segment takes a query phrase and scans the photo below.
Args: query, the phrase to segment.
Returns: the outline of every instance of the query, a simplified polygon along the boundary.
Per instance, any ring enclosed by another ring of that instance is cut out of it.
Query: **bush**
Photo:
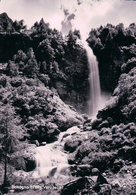
[[[132,147],[128,146],[124,146],[118,150],[118,156],[124,160],[131,160],[135,162],[136,162],[136,157],[135,159],[136,153],[136,147],[134,146]]]
[[[40,75],[39,79],[43,82],[45,86],[48,86],[50,82],[50,77],[46,74],[40,74]]]
[[[99,144],[94,142],[91,142],[91,143],[88,141],[84,143],[80,146],[78,148],[76,152],[76,158],[79,162],[80,161],[86,156],[87,156],[92,152],[93,153],[94,152],[98,152],[99,148]]]
[[[116,173],[119,171],[120,171],[120,170],[124,165],[124,161],[121,159],[116,159],[113,164],[112,170],[115,174]]]
[[[103,120],[105,121],[101,121],[103,122],[98,125],[98,129],[100,129],[104,127],[108,127],[109,126],[109,122],[107,120]]]
[[[18,87],[22,85],[22,79],[18,78],[12,78],[11,83],[12,86],[14,87]]]
[[[11,76],[15,76],[19,75],[18,67],[17,64],[16,65],[13,61],[9,61],[7,66],[6,71],[7,75]]]
[[[90,164],[95,167],[99,169],[101,171],[107,170],[108,169],[112,167],[113,165],[113,163],[116,158],[116,153],[110,152],[93,152],[88,155],[88,156],[90,159]]]
[[[103,135],[110,135],[111,133],[111,129],[109,128],[102,127],[104,128],[101,129],[100,136]]]
[[[16,170],[21,170],[26,171],[26,163],[23,157],[21,156],[12,156],[14,157],[10,157],[9,163],[12,165],[13,165]]]
[[[76,150],[79,145],[81,145],[81,140],[73,140],[67,139],[64,145],[64,148],[66,151],[73,152]]]
[[[111,136],[109,135],[103,135],[105,136],[100,136],[98,140],[98,142],[100,145],[101,150],[104,151],[109,151],[110,150],[112,146],[112,142],[113,140]]]
[[[2,75],[4,76],[0,76],[0,85],[3,85],[1,86],[6,87],[7,81],[7,80],[6,76]]]

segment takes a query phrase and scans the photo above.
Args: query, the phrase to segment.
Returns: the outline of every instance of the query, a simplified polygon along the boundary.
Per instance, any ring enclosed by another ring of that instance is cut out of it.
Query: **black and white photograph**
[[[116,195],[136,195],[136,0],[0,0],[0,195]]]

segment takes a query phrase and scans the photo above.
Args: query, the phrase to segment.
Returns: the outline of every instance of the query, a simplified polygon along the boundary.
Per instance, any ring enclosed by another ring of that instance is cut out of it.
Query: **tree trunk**
[[[4,176],[4,187],[6,187],[7,181],[7,152],[5,155],[5,164],[4,171],[5,169]]]

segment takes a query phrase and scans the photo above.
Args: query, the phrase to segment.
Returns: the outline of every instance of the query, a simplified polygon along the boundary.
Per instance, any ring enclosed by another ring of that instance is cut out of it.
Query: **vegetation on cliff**
[[[6,23],[7,27],[6,30],[3,26],[3,22],[1,25],[0,38],[1,43],[0,50],[0,63],[6,63],[10,60],[16,64],[21,71],[26,73],[28,77],[32,77],[37,68],[37,73],[44,83],[50,87],[52,86],[56,88],[62,100],[69,104],[75,106],[79,111],[85,110],[86,103],[88,99],[88,86],[89,88],[88,77],[89,73],[86,52],[81,44],[78,44],[77,39],[79,39],[80,35],[79,31],[75,30],[74,32],[70,31],[66,38],[63,38],[61,33],[55,29],[51,29],[48,23],[45,23],[43,19],[40,20],[40,22],[35,22],[35,23],[30,30],[25,29],[23,23],[15,21],[19,25],[20,23],[20,30],[16,30],[14,23],[5,13],[0,15]],[[29,55],[31,55],[31,63],[28,57]],[[33,72],[31,71],[34,62]],[[10,25],[10,31],[8,29]],[[32,52],[28,50],[32,50]],[[23,70],[21,70],[22,66]],[[32,74],[31,76],[30,71]]]
[[[93,48],[94,53],[97,57],[99,63],[99,67],[101,84],[102,89],[104,90],[113,92],[118,82],[119,77],[121,73],[121,68],[122,64],[127,62],[131,58],[136,56],[136,51],[135,53],[136,45],[136,27],[135,23],[130,24],[128,28],[124,28],[124,27],[123,23],[121,23],[116,26],[111,25],[113,24],[108,24],[105,26],[100,26],[100,27],[96,29],[92,29],[89,34],[88,41],[89,45]],[[107,76],[105,76],[105,72],[109,72]]]

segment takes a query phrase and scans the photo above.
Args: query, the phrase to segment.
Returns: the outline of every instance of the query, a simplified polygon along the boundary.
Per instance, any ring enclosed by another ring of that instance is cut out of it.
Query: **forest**
[[[12,185],[19,186],[27,186],[27,183],[34,185],[42,186],[43,183],[56,186],[56,190],[50,190],[46,193],[66,195],[71,191],[71,195],[78,194],[111,194],[113,195],[118,194],[122,195],[135,194],[136,190],[136,87],[136,27],[135,23],[130,24],[126,29],[122,22],[116,26],[109,24],[100,27],[96,29],[91,29],[86,40],[97,58],[99,69],[101,88],[104,93],[112,94],[110,98],[103,109],[99,110],[97,116],[94,120],[89,117],[87,112],[89,97],[89,68],[86,51],[81,41],[80,30],[69,31],[67,37],[63,37],[61,32],[55,29],[51,29],[49,23],[45,23],[44,18],[37,22],[28,30],[23,21],[12,21],[5,12],[0,15],[0,172],[2,176],[0,180],[0,189],[3,190],[3,184],[8,190]],[[35,179],[28,176],[24,178],[12,173],[22,171],[28,174],[35,170],[36,166],[34,155],[34,149],[44,142],[48,144],[55,142],[60,134],[73,127],[78,128],[80,132],[75,132],[70,135],[65,135],[63,150],[68,156],[69,172],[66,185],[62,177],[55,181],[55,178],[42,178],[41,180]],[[16,191],[12,194],[28,194],[41,193],[31,189],[27,191],[24,190]],[[62,183],[62,190],[58,190],[58,182]],[[97,181],[94,182],[94,176],[98,175]],[[46,194],[45,190],[42,194]]]

